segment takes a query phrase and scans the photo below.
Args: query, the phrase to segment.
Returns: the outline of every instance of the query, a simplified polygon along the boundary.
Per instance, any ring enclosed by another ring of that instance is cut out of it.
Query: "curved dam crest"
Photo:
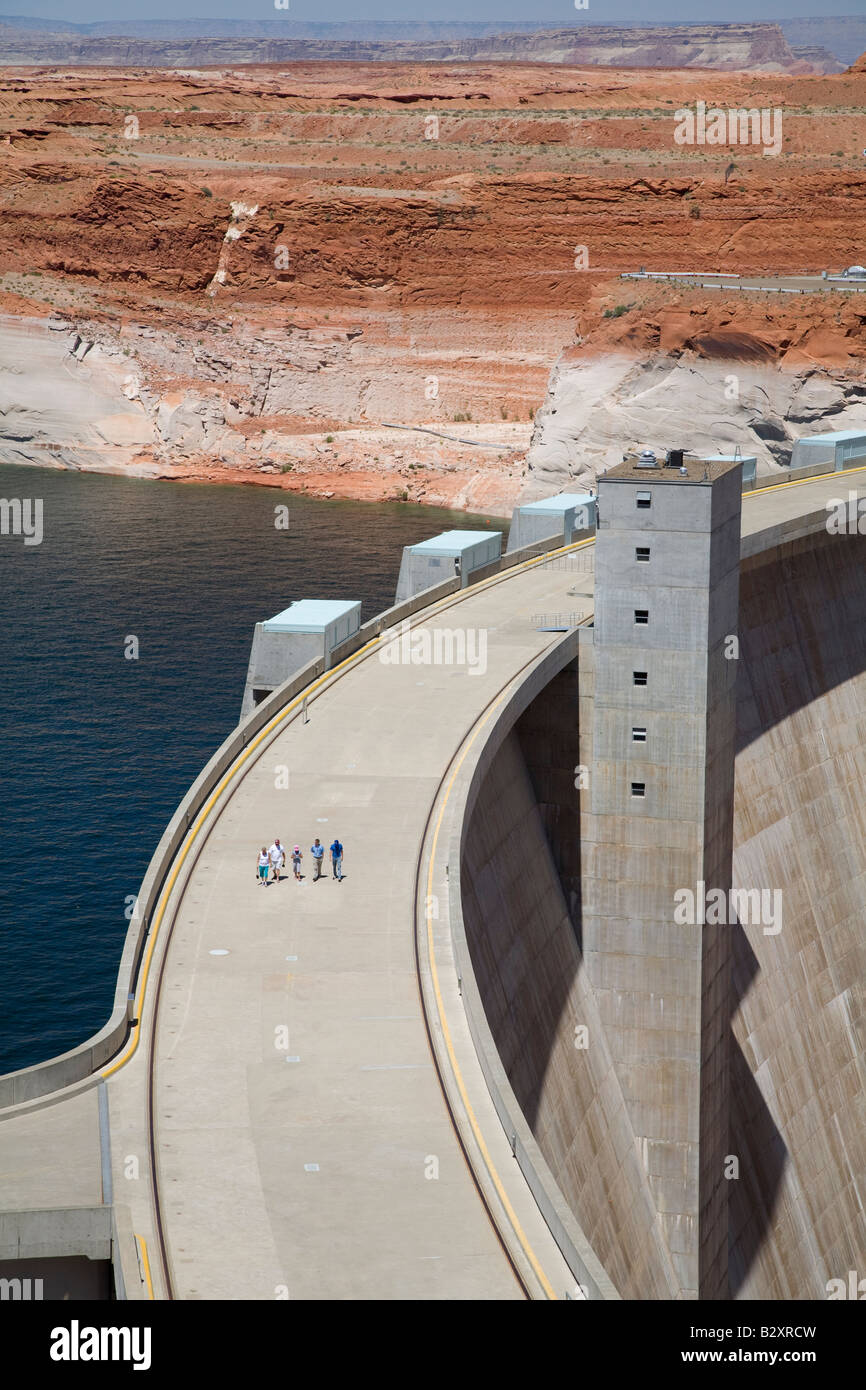
[[[716,467],[648,481],[624,466],[600,498],[597,540],[506,556],[462,586],[456,576],[394,611],[431,640],[439,624],[488,633],[487,661],[474,671],[381,661],[389,613],[360,629],[336,662],[314,660],[257,705],[182,802],[150,870],[143,973],[129,963],[134,1019],[63,1090],[32,1080],[0,1113],[0,1149],[17,1175],[4,1221],[19,1250],[109,1260],[120,1298],[291,1297],[818,1299],[863,1258],[864,1218],[863,878],[866,824],[862,803],[864,538],[827,534],[826,506],[840,483],[825,477],[769,489],[742,502],[730,459]],[[266,819],[313,800],[350,849],[345,882],[305,888],[289,881],[255,898],[243,845]],[[756,917],[694,929],[673,919],[674,890],[704,883],[738,893],[767,887],[782,895],[780,930]],[[128,1154],[148,1155],[141,1184],[124,1181]],[[579,593],[595,612],[562,626]],[[291,1055],[274,1048],[276,1025],[291,1028]],[[273,762],[294,769],[288,789],[277,789]],[[62,1058],[40,1072],[63,1077]]]

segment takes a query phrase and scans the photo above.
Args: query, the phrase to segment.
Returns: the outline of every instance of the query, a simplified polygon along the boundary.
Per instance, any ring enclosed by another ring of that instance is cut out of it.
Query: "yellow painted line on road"
[[[529,1242],[505,1190],[483,1137],[479,1123],[472,1108],[458,1063],[446,1017],[435,956],[431,912],[427,909],[427,944],[431,975],[439,1020],[456,1083],[475,1138],[494,1186],[518,1240],[549,1300],[558,1301],[557,1296]],[[432,840],[429,860],[427,886],[427,904],[433,900],[433,874],[439,835],[450,795],[459,772],[473,744],[492,714],[509,693],[506,688],[488,708],[476,726],[457,762],[444,794]]]
[[[150,1266],[146,1243],[144,1237],[136,1234],[134,1237],[138,1244],[140,1249],[142,1260],[146,1285],[147,1286],[149,1299],[153,1301],[154,1297]]]

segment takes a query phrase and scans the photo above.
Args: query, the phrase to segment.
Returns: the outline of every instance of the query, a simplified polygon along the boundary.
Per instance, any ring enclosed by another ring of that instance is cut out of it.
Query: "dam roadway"
[[[562,634],[537,631],[532,615],[567,608],[573,576],[536,565],[519,575],[464,591],[424,624],[487,633],[487,660],[470,673],[466,666],[382,664],[380,642],[323,682],[308,701],[308,723],[296,708],[226,790],[201,833],[192,874],[168,905],[161,932],[172,931],[157,998],[149,992],[142,1023],[147,1042],[111,1084],[111,1143],[125,1153],[141,1148],[146,1082],[154,1075],[153,1122],[162,1228],[174,1297],[272,1298],[283,1285],[291,1298],[520,1298],[524,1293],[480,1199],[439,1088],[419,994],[414,931],[421,845],[437,790],[463,738],[497,695]],[[262,890],[255,882],[255,853],[277,837],[304,850],[302,883],[286,867],[280,882]],[[314,879],[310,847],[317,834],[327,846],[336,835],[345,845],[344,880]],[[150,1201],[132,1217],[137,1229],[155,1230]]]
[[[521,687],[548,681],[578,655],[574,623],[592,618],[593,542],[582,542],[504,571],[421,610],[412,622],[413,634],[445,628],[468,635],[475,666],[382,660],[385,642],[376,639],[290,701],[227,771],[186,836],[152,922],[136,996],[137,1021],[122,1052],[100,1072],[108,1093],[113,1200],[127,1207],[141,1274],[140,1293],[126,1276],[127,1296],[187,1299],[461,1299],[580,1298],[587,1292],[565,1260],[518,1164],[494,1106],[463,1009],[448,923],[449,875],[461,872],[451,855],[461,810],[454,783],[482,753],[487,723]],[[823,528],[826,500],[864,489],[863,469],[764,488],[743,497],[742,555],[747,556]],[[62,1168],[63,1105],[24,1107],[0,1129],[51,1149]],[[304,851],[302,883],[286,868],[280,883],[263,889],[255,881],[256,851],[275,837]],[[315,836],[345,844],[344,881],[313,881],[310,847]],[[591,1297],[618,1297],[588,1245],[580,1248]],[[32,1200],[32,1181],[22,1173],[13,1189],[18,1207],[46,1205]],[[84,1107],[88,1091],[81,1087],[71,1104]],[[551,630],[569,614],[571,631]]]

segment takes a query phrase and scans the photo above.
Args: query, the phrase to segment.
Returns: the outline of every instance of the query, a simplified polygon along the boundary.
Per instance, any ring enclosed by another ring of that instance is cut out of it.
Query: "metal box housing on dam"
[[[299,600],[261,625],[264,633],[271,633],[321,636],[324,642],[325,651],[329,651],[360,629],[360,601]]]
[[[471,573],[500,559],[501,553],[502,533],[497,531],[463,530],[451,530],[404,548],[396,595],[396,604],[406,601],[424,590],[459,575],[465,588]]]
[[[805,437],[795,442],[790,465],[791,469],[812,468],[823,464],[832,466],[828,471],[839,471],[866,464],[866,432],[846,430]]]
[[[590,531],[595,527],[597,506],[595,494],[591,493],[563,493],[514,508],[507,550],[512,551],[539,541],[561,537],[563,545],[571,544],[577,533]]]
[[[742,482],[746,484],[755,482],[757,474],[757,455],[742,455],[738,453],[734,455],[723,455],[703,456],[700,462],[710,464],[729,464],[738,463],[742,465]]]
[[[360,629],[361,601],[325,600],[298,600],[270,619],[255,625],[241,716],[245,717],[252,709],[308,662],[321,658],[328,664],[331,652]]]

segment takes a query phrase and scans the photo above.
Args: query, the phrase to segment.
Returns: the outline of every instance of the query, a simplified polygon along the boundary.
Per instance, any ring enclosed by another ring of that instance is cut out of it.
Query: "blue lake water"
[[[364,620],[393,603],[402,546],[453,526],[504,529],[501,521],[406,505],[315,501],[266,488],[186,485],[0,465],[0,498],[42,498],[44,535],[41,545],[26,546],[18,535],[0,538],[0,1073],[28,1065],[75,1046],[101,1027],[110,1012],[127,921],[123,912],[179,799],[238,719],[253,625],[303,597],[362,599]],[[289,506],[289,531],[274,527],[276,505]],[[125,659],[126,637],[138,638],[138,660]]]

